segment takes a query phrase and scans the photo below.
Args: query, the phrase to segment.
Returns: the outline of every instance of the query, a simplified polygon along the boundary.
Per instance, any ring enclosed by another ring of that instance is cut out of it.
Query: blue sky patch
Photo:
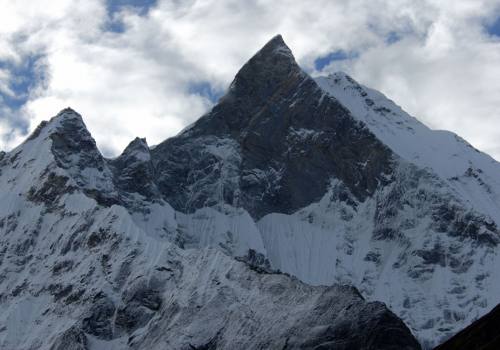
[[[107,0],[106,5],[107,3],[108,14],[112,15],[117,12],[118,12],[125,7],[131,7],[135,9],[141,15],[145,15],[149,12],[150,8],[154,7],[158,0]]]
[[[114,15],[122,10],[122,9],[127,7],[137,11],[140,16],[144,16],[148,14],[149,10],[157,4],[157,0],[107,0],[106,3],[109,18],[110,18],[106,26],[106,30],[117,33],[122,33],[126,30],[124,24],[121,20]]]
[[[196,94],[204,97],[210,100],[211,102],[216,103],[223,94],[223,92],[213,88],[213,87],[210,83],[206,81],[201,81],[203,82],[199,82],[191,83],[188,88],[188,93],[191,94]]]
[[[7,84],[14,94],[13,96],[0,91],[0,101],[4,107],[11,111],[13,116],[5,115],[2,117],[9,119],[10,123],[23,133],[27,133],[29,126],[28,121],[22,118],[16,117],[18,110],[28,101],[31,91],[35,88],[45,83],[46,79],[45,74],[46,70],[43,66],[44,55],[36,55],[25,58],[21,64],[13,64],[12,62],[0,61],[0,68],[9,71],[13,78]]]
[[[107,31],[115,33],[121,33],[125,32],[125,26],[122,20],[121,20],[117,18],[112,18],[106,23],[105,30]]]
[[[393,44],[401,40],[402,39],[401,35],[396,32],[392,31],[393,32],[389,32],[385,39],[385,42],[390,45],[391,44]]]
[[[500,17],[498,17],[494,22],[489,25],[486,26],[486,30],[490,35],[500,37]]]
[[[321,70],[332,62],[337,61],[341,61],[351,59],[358,57],[358,54],[354,52],[348,52],[341,50],[337,50],[326,55],[318,58],[314,61],[314,66],[316,70],[321,71]]]

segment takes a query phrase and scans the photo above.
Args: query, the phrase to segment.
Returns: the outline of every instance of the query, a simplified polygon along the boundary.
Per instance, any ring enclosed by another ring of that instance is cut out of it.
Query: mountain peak
[[[55,116],[46,124],[51,130],[49,134],[57,133],[66,138],[87,139],[92,138],[85,124],[81,115],[74,110],[69,107],[62,110]]]
[[[146,139],[147,138],[143,138],[137,137],[135,139],[130,142],[123,152],[124,153],[126,153],[131,150],[140,149],[149,149]]]
[[[119,158],[123,159],[127,159],[133,157],[139,160],[146,161],[150,161],[150,150],[146,140],[146,138],[141,138],[137,137],[132,141],[131,141],[120,156]]]
[[[244,68],[250,64],[268,65],[272,66],[276,69],[278,65],[287,67],[289,66],[293,66],[300,69],[296,62],[292,52],[285,42],[282,36],[278,34],[268,41],[247,63],[240,71],[244,70]]]
[[[70,107],[69,106],[67,107],[62,109],[57,115],[57,116],[68,115],[76,115],[81,117],[80,114]]]
[[[80,170],[89,167],[103,169],[103,159],[92,136],[86,126],[81,115],[69,107],[60,111],[59,113],[43,126],[44,134],[50,138],[52,143],[51,149],[59,166],[66,169],[71,168],[77,165]]]
[[[259,53],[266,54],[274,54],[283,55],[293,59],[294,61],[294,57],[291,50],[290,49],[286,44],[281,34],[279,34],[275,36],[265,44],[259,52],[258,55]]]
[[[269,91],[275,90],[278,85],[285,83],[289,78],[303,74],[302,71],[298,65],[291,51],[284,41],[281,35],[277,35],[264,45],[239,71],[230,87],[230,94],[245,95],[255,94],[264,96],[268,95]]]
[[[84,124],[83,119],[81,115],[70,107],[67,107],[58,112],[56,116],[52,118],[50,122],[54,121],[63,124],[70,122],[75,122],[80,124]]]
[[[55,133],[63,133],[67,130],[82,129],[86,131],[87,129],[85,124],[81,115],[74,110],[69,107],[63,109],[48,121],[46,120],[43,121],[38,125],[27,139],[27,141],[35,140],[40,137],[40,134],[44,138],[51,135]]]
[[[237,74],[228,92],[210,112],[201,118],[181,137],[168,140],[152,152],[153,161],[163,174],[158,183],[160,190],[168,196],[169,203],[175,208],[181,210],[193,210],[205,206],[221,203],[242,206],[256,219],[273,212],[289,213],[319,200],[329,188],[332,176],[337,176],[350,191],[356,199],[362,200],[373,193],[379,183],[384,183],[390,171],[391,152],[350,115],[347,110],[334,99],[327,97],[311,77],[299,67],[280,35],[273,38],[245,64]],[[183,188],[195,189],[196,195],[187,196]],[[213,159],[199,158],[199,154],[213,154]],[[204,187],[213,186],[210,190],[197,191],[202,182]],[[180,187],[177,182],[180,176],[186,179]],[[224,173],[225,178],[221,179],[221,167],[227,167]],[[214,147],[216,137],[221,141]],[[220,192],[221,182],[225,187]]]
[[[81,115],[70,107],[68,107],[63,109],[59,112],[47,122],[45,121],[40,124],[40,127],[48,126],[48,134],[59,133],[68,134],[74,134],[77,130],[84,131],[85,135],[89,133]]]

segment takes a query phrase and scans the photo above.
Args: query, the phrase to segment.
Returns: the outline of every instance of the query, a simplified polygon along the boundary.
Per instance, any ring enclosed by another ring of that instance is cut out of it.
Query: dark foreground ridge
[[[434,350],[454,350],[458,349],[477,350],[496,350],[500,349],[500,305],[497,305],[493,310],[486,315],[482,317],[466,328],[455,335],[447,341],[435,348]]]

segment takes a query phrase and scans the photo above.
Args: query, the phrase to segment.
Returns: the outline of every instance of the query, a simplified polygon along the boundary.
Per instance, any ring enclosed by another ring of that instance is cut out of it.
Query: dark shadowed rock
[[[112,175],[107,166],[105,160],[99,151],[95,142],[79,114],[70,108],[66,108],[50,121],[53,129],[49,136],[52,142],[51,150],[58,166],[69,171],[76,183],[84,192],[88,196],[96,200],[97,203],[104,206],[109,206],[120,203],[119,197],[112,185],[113,180]]]
[[[124,192],[134,193],[138,193],[148,198],[158,197],[158,192],[154,183],[154,172],[151,160],[150,151],[145,139],[137,138],[130,143],[119,157],[109,162],[113,167],[115,185]]]
[[[453,350],[457,349],[478,350],[496,350],[500,349],[500,333],[499,329],[500,321],[500,305],[498,305],[493,310],[458,333],[442,344],[436,347],[435,350]]]
[[[49,173],[46,178],[42,179],[41,178],[42,182],[38,189],[36,186],[31,187],[28,193],[28,199],[36,203],[45,203],[49,208],[53,208],[57,202],[63,195],[72,193],[75,189],[75,186],[68,185],[69,178],[65,176],[58,175],[54,173]]]
[[[50,350],[88,350],[88,342],[85,334],[78,326],[74,326],[63,332],[60,336],[59,335],[50,348]]]
[[[115,312],[115,307],[111,299],[103,294],[101,293],[94,297],[93,303],[88,313],[88,316],[84,317],[82,321],[82,327],[85,332],[104,340],[110,340],[113,336],[113,316]]]
[[[347,110],[334,99],[326,95],[309,76],[301,70],[281,36],[277,36],[264,46],[237,74],[227,93],[213,109],[180,135],[167,140],[152,151],[152,157],[157,173],[158,187],[169,203],[177,209],[189,212],[201,207],[224,203],[242,206],[257,218],[271,212],[290,213],[320,199],[325,192],[332,177],[336,177],[343,181],[352,193],[361,200],[372,193],[380,183],[386,182],[385,175],[391,172],[391,152],[381,143],[361,124],[353,119]]]
[[[271,273],[276,272],[271,269],[269,260],[261,253],[259,253],[252,249],[249,249],[246,255],[240,257],[236,257],[236,260],[246,263],[251,269],[257,272],[264,273]]]
[[[52,151],[56,157],[59,166],[63,168],[70,169],[77,168],[81,170],[90,167],[95,168],[100,171],[104,171],[104,160],[97,148],[96,144],[86,127],[80,114],[70,108],[66,108],[59,113],[55,118],[61,125],[53,132],[49,135],[52,141]]]

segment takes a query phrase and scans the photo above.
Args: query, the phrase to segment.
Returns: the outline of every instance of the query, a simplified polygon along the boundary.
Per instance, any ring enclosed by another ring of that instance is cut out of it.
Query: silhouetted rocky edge
[[[435,350],[453,350],[457,349],[480,350],[495,350],[500,349],[500,305],[497,305],[493,310],[458,333],[442,344],[435,348]]]

